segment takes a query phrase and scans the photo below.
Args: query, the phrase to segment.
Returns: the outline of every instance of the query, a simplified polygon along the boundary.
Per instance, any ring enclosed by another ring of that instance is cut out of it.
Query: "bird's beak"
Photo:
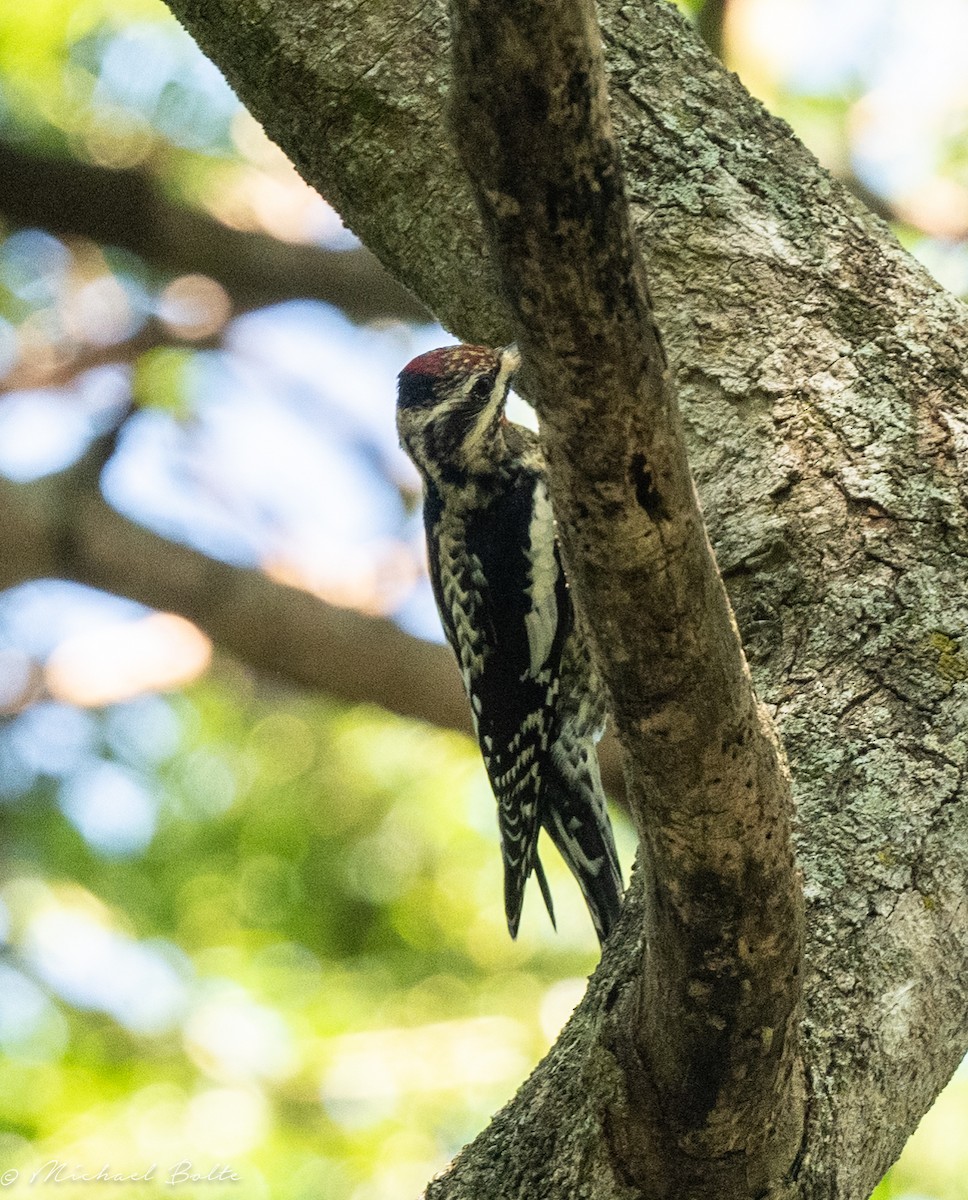
[[[521,356],[516,343],[512,343],[502,349],[500,353],[501,365],[502,372],[506,372],[509,377],[513,377],[520,368],[521,364]]]

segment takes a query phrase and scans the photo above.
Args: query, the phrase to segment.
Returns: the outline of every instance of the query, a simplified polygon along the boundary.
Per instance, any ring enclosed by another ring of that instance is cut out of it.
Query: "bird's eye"
[[[476,379],[471,389],[471,396],[480,403],[486,402],[489,398],[493,389],[494,380],[491,375],[484,375]]]

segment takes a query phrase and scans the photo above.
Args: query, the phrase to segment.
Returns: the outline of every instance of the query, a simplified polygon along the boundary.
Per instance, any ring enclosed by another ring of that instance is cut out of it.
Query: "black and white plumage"
[[[447,638],[457,657],[487,772],[497,801],[505,879],[505,908],[510,935],[517,935],[526,881],[534,870],[553,923],[551,894],[537,852],[538,832],[544,826],[581,887],[600,940],[604,941],[618,916],[623,886],[594,749],[606,721],[602,690],[586,650],[563,571],[543,461],[535,434],[505,418],[506,395],[520,360],[516,350],[454,345],[419,356],[400,373],[397,421],[402,444],[420,472],[425,486],[424,516],[433,589]]]

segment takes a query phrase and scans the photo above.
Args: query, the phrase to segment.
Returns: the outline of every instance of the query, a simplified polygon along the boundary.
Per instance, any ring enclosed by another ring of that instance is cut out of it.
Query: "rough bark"
[[[771,723],[754,696],[737,631],[704,529],[688,466],[677,400],[636,246],[611,127],[594,5],[590,0],[453,0],[452,126],[481,209],[503,294],[508,298],[526,368],[525,387],[538,412],[570,581],[586,612],[609,689],[610,707],[629,764],[629,797],[640,835],[640,863],[646,888],[641,986],[612,1016],[613,1052],[626,1066],[633,1102],[612,1118],[612,1134],[649,1166],[635,1173],[644,1193],[679,1197],[767,1195],[781,1185],[799,1154],[805,1097],[798,1055],[803,938],[802,898],[791,846],[789,777]]]
[[[968,1046],[967,812],[964,784],[968,698],[965,471],[968,447],[965,311],[902,252],[885,228],[820,170],[810,154],[709,57],[672,8],[650,0],[632,6],[605,0],[601,10],[615,121],[659,317],[677,373],[691,459],[712,542],[737,616],[758,692],[769,704],[788,750],[799,814],[798,846],[808,901],[805,1049],[810,1091],[803,1150],[786,1190],[789,1196],[863,1200]],[[445,76],[445,16],[438,0],[386,0],[377,6],[339,0],[178,0],[172,5],[269,131],[372,248],[461,337],[500,344],[512,324],[495,292],[478,220],[439,115]],[[462,1160],[462,1175],[432,1187],[434,1196],[635,1197],[648,1166],[612,1135],[614,1111],[634,1095],[634,1066],[612,1054],[602,1030],[636,990],[641,950],[620,933],[553,1053]],[[622,929],[641,928],[641,889],[635,889]]]

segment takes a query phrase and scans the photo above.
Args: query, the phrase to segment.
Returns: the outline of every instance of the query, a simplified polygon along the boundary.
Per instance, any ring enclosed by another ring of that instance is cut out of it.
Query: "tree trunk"
[[[786,126],[772,118],[716,63],[672,8],[653,0],[631,6],[607,0],[601,11],[613,115],[658,318],[678,380],[690,458],[712,543],[740,626],[758,694],[767,704],[787,748],[798,812],[797,846],[808,898],[803,1059],[809,1091],[801,1150],[777,1195],[864,1199],[968,1047],[968,885],[968,807],[963,803],[968,709],[965,470],[968,442],[965,310],[902,251],[887,230],[823,172]],[[514,326],[496,291],[482,228],[440,114],[447,73],[445,12],[437,1],[387,0],[379,5],[317,0],[177,0],[171,5],[271,134],[377,254],[457,335],[500,345]],[[641,989],[643,890],[638,884],[585,1000],[553,1050],[514,1100],[427,1194],[433,1197],[626,1197],[663,1195],[662,1148],[626,1134],[649,1120],[647,1079],[626,1035]]]

